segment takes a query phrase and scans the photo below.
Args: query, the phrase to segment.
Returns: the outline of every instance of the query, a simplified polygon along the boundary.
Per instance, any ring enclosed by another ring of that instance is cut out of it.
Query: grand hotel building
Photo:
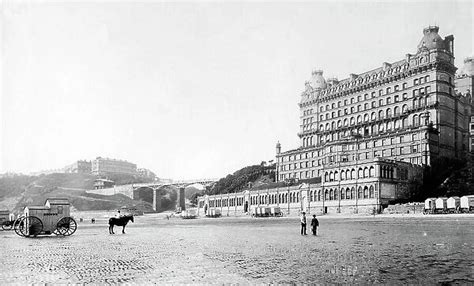
[[[311,80],[307,82],[299,104],[301,121],[298,135],[301,143],[299,148],[282,152],[279,142],[276,147],[276,182],[298,180],[304,184],[293,186],[200,198],[199,206],[202,212],[211,208],[220,208],[224,212],[239,213],[255,206],[278,206],[293,214],[303,211],[314,213],[345,212],[353,213],[379,211],[392,200],[404,197],[409,190],[411,181],[421,179],[422,165],[429,165],[439,157],[466,158],[469,152],[469,122],[471,111],[470,98],[455,94],[454,37],[449,35],[443,39],[438,33],[439,27],[429,27],[424,29],[415,54],[406,54],[404,58],[394,63],[383,63],[381,67],[359,74],[351,74],[349,78],[342,80],[324,78],[321,70],[313,71]]]

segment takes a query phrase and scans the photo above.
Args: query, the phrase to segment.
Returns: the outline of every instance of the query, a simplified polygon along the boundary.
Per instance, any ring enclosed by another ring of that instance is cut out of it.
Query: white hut
[[[437,198],[435,202],[435,207],[436,211],[440,212],[441,211],[445,211],[447,208],[447,197],[439,197],[441,198]]]
[[[431,211],[435,209],[435,204],[436,198],[427,198],[425,201],[425,207],[424,205],[425,212],[433,212]]]
[[[463,212],[469,212],[473,210],[474,210],[474,195],[467,195],[469,196],[464,196],[460,198],[460,207]]]
[[[452,212],[457,210],[460,206],[460,198],[456,196],[448,198],[447,203],[447,209]]]

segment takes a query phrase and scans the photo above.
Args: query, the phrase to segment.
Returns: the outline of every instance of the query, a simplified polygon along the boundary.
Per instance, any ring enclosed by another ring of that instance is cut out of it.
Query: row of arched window
[[[358,172],[356,174],[356,169],[352,168],[354,169],[341,170],[339,174],[338,170],[334,171],[325,172],[324,177],[324,181],[327,182],[343,180],[350,180],[354,179],[361,178],[375,177],[375,169],[374,165],[369,167],[362,167],[358,168]]]
[[[359,134],[363,136],[369,136],[403,129],[407,128],[427,125],[429,122],[429,118],[425,117],[421,114],[414,114],[410,121],[407,117],[379,123],[380,124],[372,124],[368,126],[363,127],[359,127],[352,130],[347,129],[343,131],[337,131],[337,129],[333,130],[334,132],[329,134],[323,135],[316,135],[316,140],[312,139],[304,141],[303,144],[308,144],[311,142],[315,145],[319,140],[319,144],[324,144],[325,142],[329,142],[339,140],[343,138],[351,136],[353,134]],[[308,136],[304,139],[314,137],[312,136]],[[311,145],[303,145],[304,148]]]
[[[345,188],[341,188],[339,191],[335,188],[325,189],[324,192],[321,190],[310,191],[310,201],[321,201],[326,200],[324,201],[339,200],[345,200],[366,199],[375,198],[375,189],[373,185],[369,186],[359,186],[356,193],[356,187],[349,188],[349,187]]]
[[[337,128],[353,126],[357,124],[366,123],[372,121],[385,119],[390,118],[394,116],[399,116],[408,112],[409,110],[408,105],[404,104],[403,106],[396,106],[392,109],[393,108],[389,108],[376,112],[368,113],[361,115],[356,116],[358,117],[353,116],[349,118],[341,119],[323,124],[319,124],[319,132],[330,131],[335,131]],[[413,99],[413,108],[418,108],[426,106],[430,103],[428,97],[420,97]]]

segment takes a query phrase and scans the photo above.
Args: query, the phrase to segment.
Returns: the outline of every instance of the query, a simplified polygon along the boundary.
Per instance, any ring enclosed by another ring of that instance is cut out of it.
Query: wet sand
[[[105,215],[97,218],[97,223],[92,225],[88,219],[79,224],[77,232],[69,237],[48,236],[37,238],[22,238],[10,231],[0,232],[2,251],[0,258],[0,280],[2,284],[59,283],[126,283],[137,284],[188,283],[197,284],[210,283],[214,284],[231,283],[251,284],[272,283],[349,283],[428,284],[439,283],[474,284],[474,215],[426,216],[374,216],[340,217],[334,216],[318,217],[321,225],[320,236],[300,236],[299,218],[231,218],[182,220],[178,218],[164,219],[162,215],[147,215],[135,218],[135,223],[128,224],[125,235],[120,233],[121,228],[114,228],[117,234],[109,235]]]

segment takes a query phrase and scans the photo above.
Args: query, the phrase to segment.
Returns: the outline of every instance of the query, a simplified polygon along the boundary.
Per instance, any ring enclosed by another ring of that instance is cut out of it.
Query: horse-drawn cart
[[[14,226],[15,231],[18,235],[26,237],[34,237],[38,235],[48,235],[53,234],[67,236],[71,235],[77,230],[77,223],[70,215],[70,205],[67,199],[61,198],[48,198],[46,201],[44,206],[26,206],[24,212],[24,216],[15,221]]]

